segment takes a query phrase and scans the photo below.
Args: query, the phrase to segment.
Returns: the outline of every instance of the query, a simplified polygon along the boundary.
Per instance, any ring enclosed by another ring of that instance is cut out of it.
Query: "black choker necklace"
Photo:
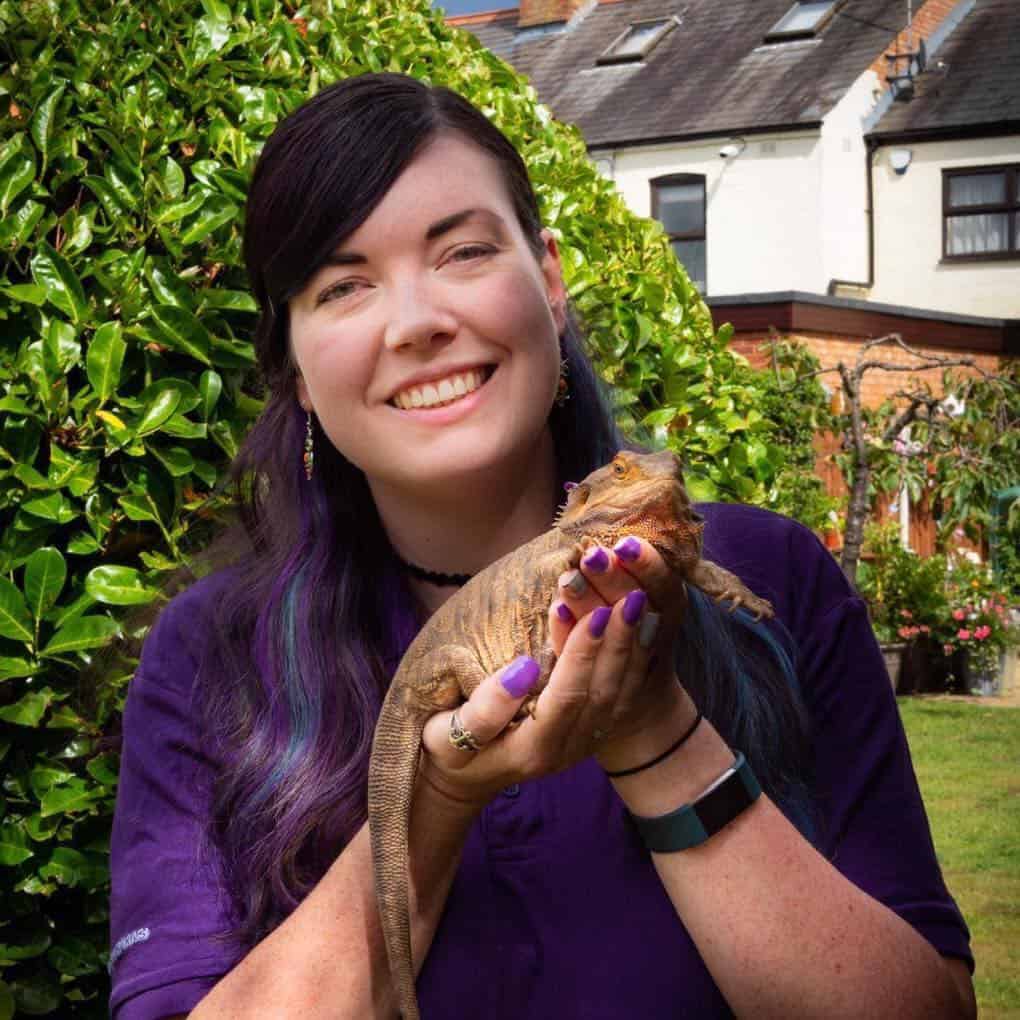
[[[404,569],[417,579],[439,586],[464,586],[474,575],[465,573],[451,574],[431,571],[406,561],[397,555],[397,560]]]

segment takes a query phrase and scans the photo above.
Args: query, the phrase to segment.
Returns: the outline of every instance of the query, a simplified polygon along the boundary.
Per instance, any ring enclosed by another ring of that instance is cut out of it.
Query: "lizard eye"
[[[615,477],[622,478],[627,472],[627,465],[622,461],[615,459],[612,465],[612,470]]]

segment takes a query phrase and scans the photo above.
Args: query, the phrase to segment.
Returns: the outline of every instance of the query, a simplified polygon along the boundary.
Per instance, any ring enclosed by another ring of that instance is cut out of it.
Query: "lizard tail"
[[[376,727],[368,779],[368,810],[376,895],[396,1002],[403,1020],[419,1020],[412,955],[409,908],[408,872],[410,808],[418,765],[424,720],[402,711],[398,705],[386,699]]]

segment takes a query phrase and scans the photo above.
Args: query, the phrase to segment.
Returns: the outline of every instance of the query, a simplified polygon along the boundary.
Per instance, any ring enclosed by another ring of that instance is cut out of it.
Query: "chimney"
[[[518,27],[522,28],[566,22],[586,0],[520,0]]]

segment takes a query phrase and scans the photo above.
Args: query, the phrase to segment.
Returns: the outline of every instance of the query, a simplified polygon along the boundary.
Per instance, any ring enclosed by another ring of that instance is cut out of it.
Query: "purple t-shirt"
[[[442,919],[417,984],[423,1016],[608,1020],[730,1016],[730,1012],[669,900],[620,800],[597,764],[590,759],[565,772],[507,789],[488,806],[470,833]],[[811,532],[791,521],[752,507],[706,505],[706,555],[742,577],[752,590],[769,599],[797,643],[797,672],[813,727],[815,790],[821,818],[821,852],[850,880],[912,924],[942,954],[972,961],[967,928],[942,880],[891,687],[864,606]],[[210,784],[218,766],[201,737],[195,680],[218,582],[215,576],[193,586],[164,609],[146,644],[125,708],[123,760],[112,844],[112,1010],[116,1020],[148,1020],[189,1010],[237,960],[239,952],[221,937],[227,916],[214,861],[204,838]]]

